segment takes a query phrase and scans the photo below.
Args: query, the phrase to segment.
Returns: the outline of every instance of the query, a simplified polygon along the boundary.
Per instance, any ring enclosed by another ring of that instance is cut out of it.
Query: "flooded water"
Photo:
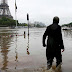
[[[29,70],[31,70],[31,71],[32,72],[32,70],[42,68],[45,67],[46,67],[46,56],[45,54],[46,50],[47,49],[42,46],[42,36],[45,30],[45,28],[30,28],[30,32],[29,30],[30,33],[28,38],[28,33],[26,32],[28,32],[27,28],[23,28],[25,29],[17,29],[17,36],[16,34],[16,30],[14,29],[0,29],[0,69],[3,70],[23,70],[23,72],[29,72],[27,71],[31,72]],[[59,72],[72,72],[72,31],[70,30],[68,31],[62,31],[64,43],[65,48],[65,52],[63,54],[62,52],[63,60],[62,69],[63,70]],[[25,30],[25,34],[26,34],[24,39],[24,32]]]

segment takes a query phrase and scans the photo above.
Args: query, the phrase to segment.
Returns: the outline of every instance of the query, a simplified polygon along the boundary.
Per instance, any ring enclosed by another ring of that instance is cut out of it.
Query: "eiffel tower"
[[[0,18],[5,17],[12,19],[14,18],[11,16],[11,15],[7,1],[8,0],[1,0],[0,3]]]

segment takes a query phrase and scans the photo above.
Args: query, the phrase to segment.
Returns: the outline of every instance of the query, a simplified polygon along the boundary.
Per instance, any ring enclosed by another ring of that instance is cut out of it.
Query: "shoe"
[[[61,64],[63,63],[60,63],[56,64],[56,67],[63,65]]]

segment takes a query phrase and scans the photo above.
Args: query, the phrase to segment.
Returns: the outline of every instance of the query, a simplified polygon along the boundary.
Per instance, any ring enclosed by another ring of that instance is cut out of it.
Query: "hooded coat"
[[[45,46],[45,40],[48,35],[47,41],[46,52],[47,56],[48,55],[54,54],[59,52],[57,51],[61,51],[59,50],[64,49],[64,47],[62,37],[61,29],[60,25],[59,25],[55,23],[50,25],[49,25],[46,30],[43,36],[43,46]]]

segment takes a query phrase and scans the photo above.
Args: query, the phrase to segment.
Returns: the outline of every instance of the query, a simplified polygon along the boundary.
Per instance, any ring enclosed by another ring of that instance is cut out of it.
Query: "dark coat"
[[[62,38],[61,27],[57,24],[52,24],[48,26],[43,36],[43,46],[45,46],[45,40],[48,35],[47,44],[47,50],[49,53],[58,51],[59,50],[64,49],[63,41]]]

